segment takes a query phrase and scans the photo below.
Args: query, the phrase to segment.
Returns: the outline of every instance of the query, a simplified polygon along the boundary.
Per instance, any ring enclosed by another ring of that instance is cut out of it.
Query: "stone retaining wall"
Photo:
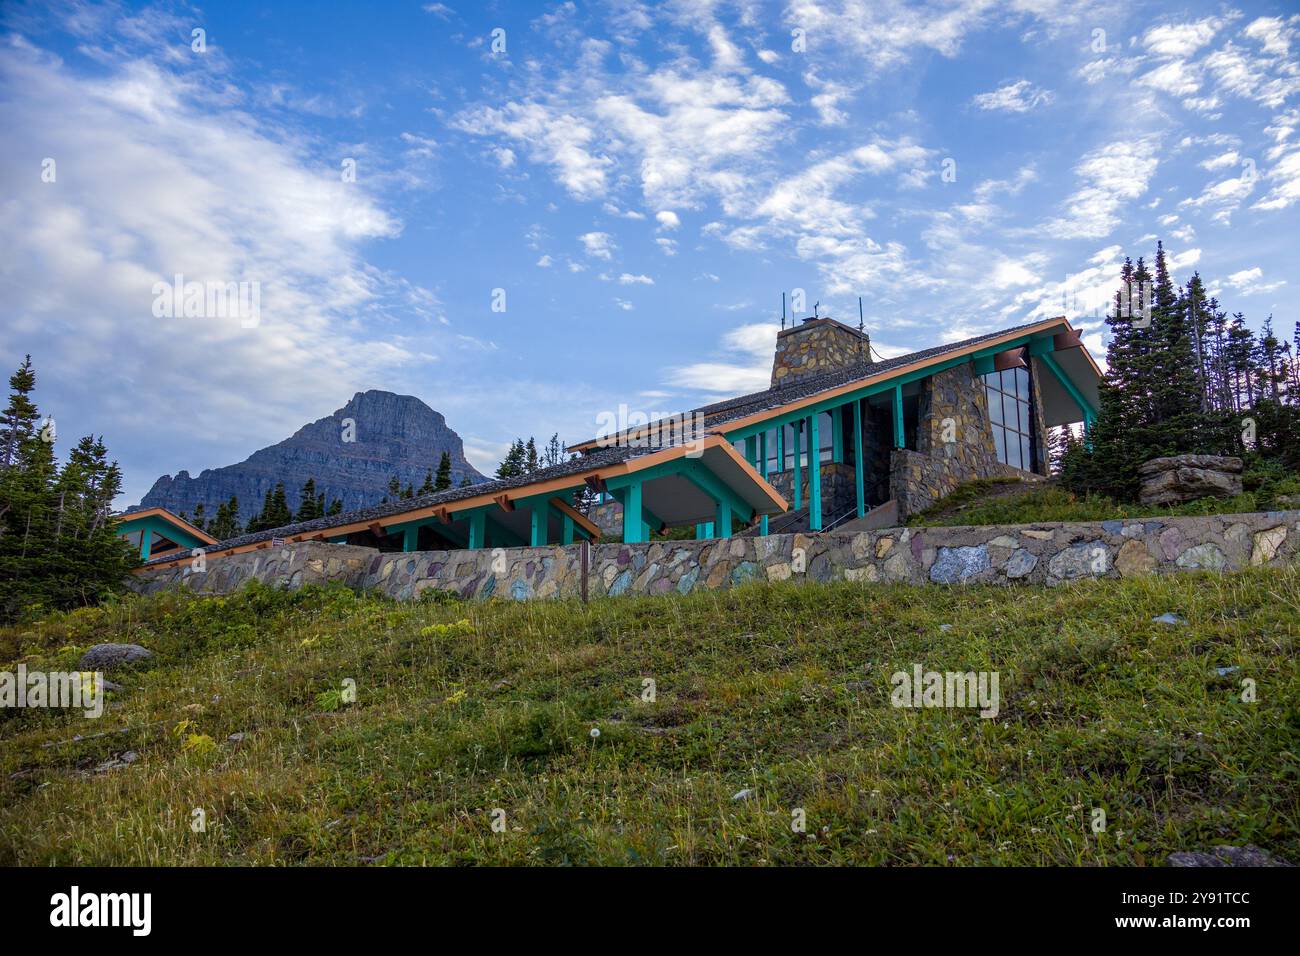
[[[973,582],[1053,584],[1090,577],[1112,578],[1190,570],[1228,570],[1292,562],[1300,552],[1300,511],[1197,517],[1009,526],[890,529],[856,534],[794,535],[589,546],[588,596],[679,593],[724,588],[748,581],[834,580],[955,584]],[[397,599],[413,599],[429,588],[454,591],[464,597],[526,599],[581,595],[581,546],[438,552],[380,553],[368,548],[309,542],[211,560],[206,572],[194,572],[189,565],[140,573],[136,588],[147,593],[179,584],[206,593],[228,593],[252,578],[289,587],[332,579],[362,587],[374,587]]]

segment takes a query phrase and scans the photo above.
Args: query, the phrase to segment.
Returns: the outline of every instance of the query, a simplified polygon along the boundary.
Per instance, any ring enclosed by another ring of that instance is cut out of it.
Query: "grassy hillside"
[[[70,667],[87,645],[107,640],[140,642],[157,653],[144,667],[112,677],[126,687],[100,721],[46,712],[0,711],[0,863],[39,864],[1159,864],[1173,850],[1250,842],[1300,862],[1299,570],[1187,575],[1042,589],[761,585],[679,599],[614,599],[583,605],[559,602],[398,604],[341,589],[249,590],[227,600],[163,596],[59,616],[0,634],[0,660]],[[937,670],[998,670],[1002,712],[989,721],[968,710],[891,708],[889,675],[915,663]],[[1105,807],[1108,827],[1099,835],[1088,827],[1092,808]],[[1238,700],[1240,678],[1256,681],[1258,703]],[[206,809],[207,832],[191,832],[191,812]],[[639,699],[647,676],[658,684],[654,704]],[[341,703],[340,687],[355,679],[357,702]],[[493,808],[505,810],[505,833],[490,827]],[[796,808],[806,813],[807,833],[791,830]],[[1169,611],[1186,623],[1154,622]]]
[[[1119,502],[1104,496],[1078,496],[1056,484],[1029,484],[1013,478],[981,479],[963,484],[937,504],[911,517],[908,526],[933,526],[1025,524],[1040,522],[1063,522],[1231,514],[1296,508],[1300,500],[1300,477],[1288,476],[1280,480],[1258,483],[1251,489],[1231,498],[1204,498],[1184,504],[1169,506],[1145,506],[1130,502]]]

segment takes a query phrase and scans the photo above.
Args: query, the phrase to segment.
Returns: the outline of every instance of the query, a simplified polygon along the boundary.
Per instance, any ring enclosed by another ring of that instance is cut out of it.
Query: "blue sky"
[[[446,415],[479,469],[490,472],[513,436],[589,438],[606,410],[670,411],[766,385],[783,290],[855,324],[859,294],[876,350],[887,356],[1063,312],[1082,325],[1096,357],[1104,354],[1099,317],[1124,254],[1149,256],[1163,237],[1179,281],[1198,268],[1228,309],[1291,331],[1300,276],[1300,16],[1285,4],[797,0],[786,3],[601,3],[166,5],[7,3],[0,24],[0,183],[0,354],[10,369],[29,351],[38,367],[40,407],[56,416],[62,445],[93,429],[126,469],[126,505],[159,475],[235,462],[371,387],[415,394]],[[155,284],[178,273],[196,281],[259,283],[259,321],[154,315]]]

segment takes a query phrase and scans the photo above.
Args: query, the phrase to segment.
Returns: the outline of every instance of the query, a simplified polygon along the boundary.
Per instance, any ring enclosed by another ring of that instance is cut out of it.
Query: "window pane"
[[[1007,427],[1013,429],[1017,428],[1018,416],[1016,408],[1016,400],[1010,395],[1003,395],[1003,402],[1004,407],[1003,416],[1003,421]]]
[[[1034,464],[1031,455],[1030,440],[1028,435],[1020,435],[1020,445],[1022,462],[1021,467],[1025,470],[1032,471]]]
[[[1013,395],[1015,391],[1014,374],[1014,370],[1006,370],[1001,373],[1001,389],[1005,392]]]
[[[1006,464],[1005,435],[1004,429],[1000,427],[993,427],[993,433],[997,460]]]
[[[1003,419],[1000,393],[989,388],[987,392],[989,411],[991,421],[996,425],[1001,424]]]
[[[1028,400],[1029,396],[1029,382],[1027,369],[1016,369],[1016,385],[1018,397],[1024,400]]]
[[[1016,434],[1011,432],[1007,432],[1006,437],[1006,449],[1007,457],[1006,464],[1018,468],[1021,466],[1020,457],[1020,449]]]
[[[1020,430],[1026,435],[1031,434],[1030,415],[1030,406],[1028,402],[1019,402],[1020,422]]]

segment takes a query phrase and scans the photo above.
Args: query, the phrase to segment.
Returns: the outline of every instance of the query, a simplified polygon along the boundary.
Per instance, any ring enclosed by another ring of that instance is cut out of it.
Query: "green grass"
[[[1039,588],[762,584],[674,599],[624,598],[592,602],[397,603],[336,588],[277,592],[258,586],[226,599],[163,595],[58,616],[0,634],[0,660],[66,668],[95,641],[136,641],[157,652],[144,667],[112,676],[126,688],[98,722],[52,712],[0,711],[0,864],[134,864],[1159,864],[1173,850],[1250,842],[1300,862],[1299,569],[1214,576],[1184,575]],[[969,710],[891,708],[889,675],[916,662],[935,670],[997,670],[1002,713],[988,721]],[[96,768],[131,749],[136,762],[98,773]],[[1256,681],[1258,702],[1239,700],[1242,677]],[[207,832],[191,831],[193,808],[207,812]],[[640,700],[645,677],[657,682],[657,701]],[[1090,812],[1102,807],[1107,830],[1092,833]],[[1187,620],[1176,627],[1151,621],[1168,610]],[[793,810],[806,812],[807,833],[791,830]],[[505,810],[505,832],[491,829],[493,809]],[[355,680],[356,702],[346,702],[344,679]]]
[[[1300,478],[1277,484],[1271,483],[1227,499],[1207,498],[1176,506],[1144,506],[1130,502],[1119,502],[1104,496],[1078,496],[1055,484],[1023,485],[1016,479],[981,479],[963,484],[939,503],[909,519],[908,526],[996,525],[1047,522],[1099,521],[1115,519],[1232,514],[1297,507],[1294,503],[1276,500],[1282,495],[1300,493]]]

